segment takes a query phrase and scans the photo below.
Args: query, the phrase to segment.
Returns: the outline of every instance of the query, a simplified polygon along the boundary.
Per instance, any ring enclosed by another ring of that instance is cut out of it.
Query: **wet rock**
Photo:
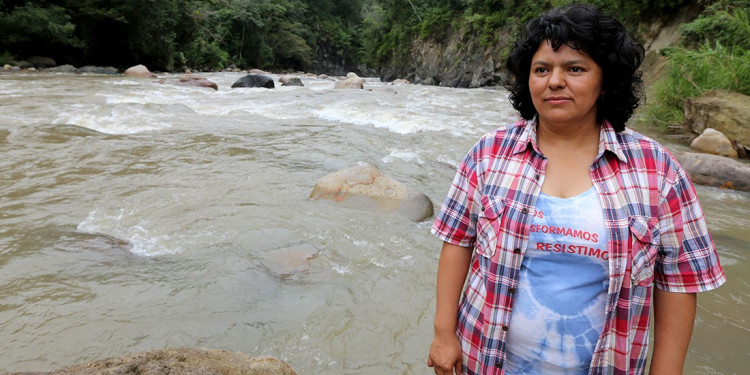
[[[178,85],[183,86],[187,86],[202,87],[211,88],[218,91],[218,85],[214,82],[207,79],[194,74],[185,74],[177,80],[172,79],[168,80],[160,80],[159,83],[165,83]]]
[[[244,76],[232,84],[231,88],[250,88],[261,87],[271,89],[275,88],[274,80],[270,77],[265,75],[257,74],[249,74]]]
[[[703,133],[692,141],[690,147],[695,150],[701,152],[722,156],[734,158],[738,158],[738,154],[731,140],[722,133],[712,128],[706,128]]]
[[[745,163],[732,159],[715,155],[700,153],[692,153],[685,152],[681,153],[674,153],[674,155],[688,174],[693,182],[697,184],[743,191],[750,191],[750,164]]]
[[[345,80],[341,81],[337,81],[334,86],[334,89],[364,89],[364,79],[360,78],[355,73],[349,72]]]
[[[311,199],[330,199],[338,203],[354,199],[358,197],[365,198],[379,208],[386,211],[398,211],[414,221],[422,221],[433,216],[434,209],[432,201],[424,193],[416,191],[385,175],[377,168],[371,165],[364,164],[335,172],[322,177],[316,184],[310,196]],[[371,206],[366,204],[365,209]]]
[[[279,82],[280,82],[282,86],[304,86],[300,78],[287,75],[286,75],[279,77]]]
[[[264,75],[269,75],[271,74],[267,72],[260,69],[251,69],[247,72],[251,74]]]
[[[150,72],[146,66],[142,65],[137,65],[127,69],[124,73],[125,76],[134,77],[156,78],[156,75],[154,73]]]
[[[80,68],[77,70],[81,73],[105,74],[113,75],[118,73],[118,69],[113,67],[88,66],[84,66]]]
[[[76,365],[45,373],[16,373],[7,375],[28,375],[32,374],[45,375],[161,375],[167,374],[176,375],[296,375],[295,371],[285,362],[270,357],[256,358],[242,353],[219,350],[182,348],[176,349],[159,350],[127,355]]]
[[[697,134],[701,134],[705,129],[710,128],[718,130],[731,140],[735,140],[744,145],[750,145],[750,108],[750,96],[738,93],[719,90],[706,91],[702,96],[686,99],[684,104],[685,126]]]

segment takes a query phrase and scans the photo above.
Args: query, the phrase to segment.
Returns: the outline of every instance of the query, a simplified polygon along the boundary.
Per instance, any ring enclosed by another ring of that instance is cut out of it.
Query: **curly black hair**
[[[537,113],[529,91],[529,78],[532,58],[542,43],[549,40],[553,49],[557,50],[564,44],[571,48],[584,52],[598,64],[603,71],[602,93],[597,102],[597,121],[601,123],[605,119],[610,122],[616,131],[623,131],[625,124],[638,106],[642,95],[642,81],[639,67],[644,57],[644,49],[620,22],[602,12],[596,7],[585,4],[574,4],[554,9],[526,23],[525,32],[516,41],[506,62],[509,76],[504,86],[511,92],[509,97],[512,104],[524,119],[531,120]]]

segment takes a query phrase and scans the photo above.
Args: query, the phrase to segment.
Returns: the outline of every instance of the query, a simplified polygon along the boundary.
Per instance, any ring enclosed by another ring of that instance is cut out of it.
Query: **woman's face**
[[[586,54],[563,44],[556,52],[551,46],[549,42],[544,41],[532,58],[529,80],[529,88],[533,103],[539,115],[539,120],[541,124],[553,126],[586,126],[590,123],[596,125],[597,100],[601,94],[603,75],[602,70],[596,62]]]

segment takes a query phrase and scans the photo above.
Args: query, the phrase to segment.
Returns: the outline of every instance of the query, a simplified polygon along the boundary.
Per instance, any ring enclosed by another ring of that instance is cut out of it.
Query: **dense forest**
[[[500,62],[508,48],[508,39],[518,31],[525,21],[549,8],[573,2],[569,0],[157,0],[0,0],[0,66],[37,56],[52,57],[58,64],[112,66],[123,69],[136,64],[143,64],[156,71],[180,71],[187,68],[204,71],[221,70],[230,67],[337,74],[353,71],[370,75],[380,75],[390,67],[392,72],[404,72],[415,65],[413,50],[420,43],[446,44],[448,39],[473,46],[480,51],[491,51]],[[652,117],[670,122],[680,122],[682,99],[715,87],[750,94],[750,0],[588,0],[619,19],[637,34],[653,20],[671,18],[682,8],[691,6],[698,17],[682,26],[683,44],[662,51],[671,61],[669,76],[658,83],[656,105],[652,107]]]
[[[183,68],[218,70],[232,65],[273,70],[301,70],[323,72],[337,66],[340,70],[362,70],[366,67],[373,71],[395,59],[406,58],[414,40],[429,38],[439,40],[449,32],[458,31],[479,35],[479,43],[492,44],[500,29],[513,32],[527,19],[551,7],[570,2],[563,0],[238,0],[57,0],[45,1],[23,0],[0,0],[0,60],[24,59],[36,55],[53,57],[59,64],[86,65],[109,65],[121,68],[141,63],[158,70],[179,70]],[[643,19],[667,16],[689,0],[592,0],[591,2],[614,14],[634,28]],[[705,6],[717,1],[704,1]]]

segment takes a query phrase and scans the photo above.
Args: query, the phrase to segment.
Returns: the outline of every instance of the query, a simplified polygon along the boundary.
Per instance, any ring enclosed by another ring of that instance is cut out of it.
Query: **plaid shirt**
[[[609,288],[607,293],[606,322],[594,351],[589,374],[643,374],[647,359],[652,286],[668,291],[690,293],[717,288],[726,280],[705,222],[703,212],[688,176],[667,150],[654,141],[629,129],[616,133],[606,121],[601,127],[599,152],[591,169],[591,178],[601,200],[609,241]],[[474,248],[468,280],[459,308],[457,331],[464,354],[464,373],[483,375],[502,375],[505,357],[508,326],[521,265],[529,238],[529,223],[535,212],[535,204],[543,183],[546,160],[537,147],[535,121],[522,121],[493,131],[481,138],[461,163],[445,202],[432,227],[432,233],[444,241],[461,246]]]

